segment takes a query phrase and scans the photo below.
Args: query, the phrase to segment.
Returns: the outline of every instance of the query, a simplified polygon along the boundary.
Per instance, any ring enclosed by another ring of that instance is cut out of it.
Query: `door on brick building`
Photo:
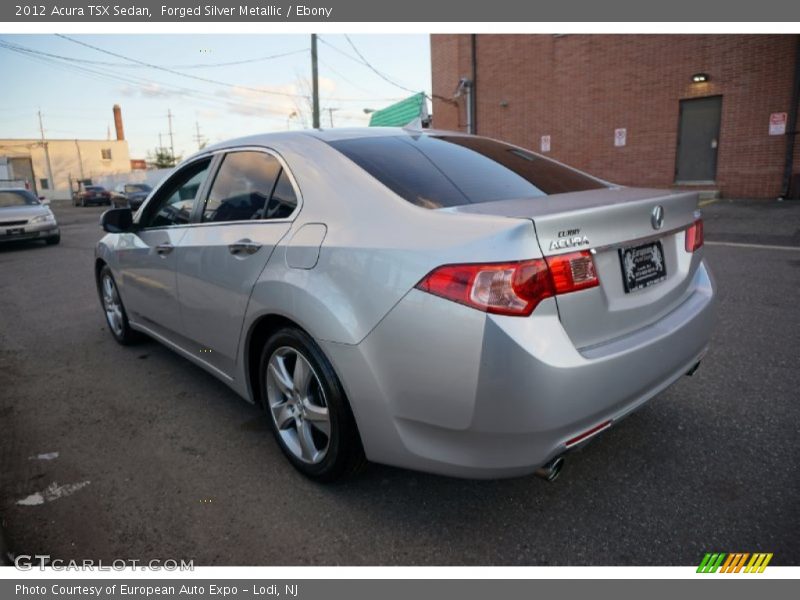
[[[678,143],[675,176],[676,183],[714,183],[716,179],[717,158],[720,124],[722,96],[709,97],[680,100],[680,109]]]

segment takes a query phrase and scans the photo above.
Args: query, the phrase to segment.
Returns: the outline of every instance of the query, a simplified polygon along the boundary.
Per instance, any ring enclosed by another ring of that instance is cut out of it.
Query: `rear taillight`
[[[597,286],[599,282],[596,273],[595,267],[591,253],[586,251],[554,256],[546,258],[551,273],[556,293],[561,294]]]
[[[591,254],[587,252],[578,252],[542,259],[502,263],[446,265],[433,270],[416,285],[417,289],[457,302],[488,313],[518,316],[528,316],[543,299],[556,295],[593,287],[599,284]]]
[[[703,244],[704,239],[703,224],[702,219],[698,219],[686,230],[685,241],[685,250],[691,253],[700,248]]]

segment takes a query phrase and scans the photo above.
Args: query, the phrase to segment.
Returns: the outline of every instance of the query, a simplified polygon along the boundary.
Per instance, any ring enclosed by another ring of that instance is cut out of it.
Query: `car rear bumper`
[[[554,300],[545,300],[528,319],[487,314],[412,290],[359,345],[323,344],[346,387],[368,457],[377,462],[456,476],[487,478],[529,474],[552,458],[569,450],[567,442],[594,428],[619,421],[688,372],[705,355],[713,323],[713,283],[703,263],[695,273],[690,289],[680,305],[656,322],[610,342],[584,350],[575,349],[560,322]]]

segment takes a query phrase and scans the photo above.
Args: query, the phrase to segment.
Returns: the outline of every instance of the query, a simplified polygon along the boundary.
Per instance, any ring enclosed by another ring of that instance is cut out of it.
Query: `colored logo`
[[[697,573],[715,573],[719,571],[721,573],[763,573],[773,556],[773,553],[706,553],[697,569]]]

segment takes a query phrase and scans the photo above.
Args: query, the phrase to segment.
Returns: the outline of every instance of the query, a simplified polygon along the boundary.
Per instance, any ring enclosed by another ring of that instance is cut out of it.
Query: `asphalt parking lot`
[[[62,227],[62,244],[50,247],[36,244],[0,248],[0,512],[11,552],[71,559],[193,559],[196,565],[395,565],[626,565],[697,565],[706,551],[774,552],[773,565],[800,564],[800,202],[719,202],[706,207],[706,252],[719,287],[719,313],[712,348],[695,377],[687,377],[585,449],[570,456],[559,480],[551,484],[534,477],[497,481],[464,481],[373,465],[359,478],[342,485],[322,486],[306,480],[291,468],[270,436],[263,415],[209,375],[155,342],[121,348],[110,337],[97,300],[92,272],[93,246],[101,234],[97,224],[102,208],[55,208]],[[18,504],[38,492],[49,502]]]

